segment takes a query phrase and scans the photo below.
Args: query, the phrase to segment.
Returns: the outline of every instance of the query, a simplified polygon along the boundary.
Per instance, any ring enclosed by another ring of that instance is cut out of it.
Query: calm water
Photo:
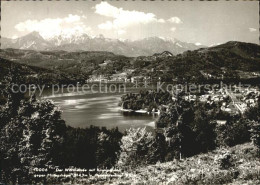
[[[120,107],[118,105],[120,98],[124,93],[92,93],[88,92],[82,93],[63,93],[52,95],[51,96],[51,92],[45,91],[42,98],[45,98],[53,100],[55,104],[59,106],[62,111],[62,117],[66,122],[66,124],[75,127],[88,127],[92,125],[101,127],[104,126],[108,128],[118,127],[121,132],[128,128],[133,127],[146,127],[151,130],[154,126],[154,122],[157,116],[144,114],[131,113],[127,113],[120,111]],[[133,89],[127,89],[128,92],[136,92],[139,90]]]

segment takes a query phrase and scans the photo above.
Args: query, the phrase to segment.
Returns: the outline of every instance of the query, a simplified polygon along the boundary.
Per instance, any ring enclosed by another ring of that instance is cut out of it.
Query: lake
[[[75,127],[79,127],[83,128],[92,125],[100,127],[104,127],[111,128],[118,127],[121,132],[128,128],[133,127],[135,128],[140,127],[147,127],[149,131],[154,127],[155,123],[154,122],[157,116],[158,115],[152,115],[137,113],[129,113],[120,111],[121,108],[118,106],[121,96],[126,93],[135,92],[139,92],[140,89],[132,88],[127,88],[127,92],[105,93],[99,92],[95,93],[91,93],[90,91],[81,92],[83,91],[68,93],[69,92],[61,93],[57,93],[53,96],[50,89],[44,92],[41,98],[44,99],[51,99],[58,106],[62,112],[62,117],[66,122],[66,124]]]

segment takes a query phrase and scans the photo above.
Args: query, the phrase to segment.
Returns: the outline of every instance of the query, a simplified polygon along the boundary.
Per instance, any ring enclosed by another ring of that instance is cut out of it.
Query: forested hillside
[[[184,52],[175,56],[168,52],[158,53],[152,56],[128,57],[118,55],[108,52],[104,52],[90,51],[86,52],[82,51],[76,52],[54,51],[36,51],[28,50],[6,49],[0,51],[0,57],[19,63],[45,68],[57,71],[75,75],[80,79],[81,78],[87,79],[91,74],[99,75],[112,76],[110,75],[123,72],[129,69],[133,71],[132,76],[140,76],[140,75],[154,79],[158,79],[159,77],[164,81],[171,81],[175,79],[187,81],[196,81],[198,82],[204,79],[210,80],[223,79],[242,79],[259,78],[260,74],[260,46],[255,44],[231,41],[218,46],[207,48],[202,48],[197,50]]]
[[[113,74],[125,67],[129,66],[129,62],[130,58],[113,54],[109,52],[101,52],[97,51],[89,52],[77,52],[55,51],[40,51],[26,50],[10,49],[0,50],[0,57],[10,60],[17,63],[25,64],[31,66],[35,66],[47,69],[50,69],[54,71],[62,72],[67,74],[76,75],[78,79],[82,78],[87,79],[89,75],[94,74]],[[105,60],[115,62],[112,67],[108,66],[105,71],[101,71],[100,64],[103,64]]]
[[[0,59],[0,71],[1,69],[0,78],[0,82],[3,83],[5,82],[5,77],[10,73],[12,73],[16,75],[19,80],[19,84],[36,84],[40,85],[63,84],[75,83],[80,80],[81,80],[78,76],[71,74],[67,74],[63,72],[58,70],[54,70],[46,68],[39,67],[32,65],[30,65],[22,64],[16,61],[12,61],[1,58]]]
[[[229,42],[215,47],[203,48],[198,50],[185,52],[176,56],[159,57],[155,57],[155,60],[148,60],[142,67],[140,71],[143,75],[160,76],[166,80],[171,81],[172,78],[182,78],[189,81],[193,79],[199,81],[199,79],[206,78],[216,79],[227,78],[234,79],[239,78],[240,72],[247,72],[260,71],[260,46],[255,44],[246,43],[238,42]],[[141,63],[143,59],[140,59],[140,63]],[[154,69],[152,72],[148,71]]]

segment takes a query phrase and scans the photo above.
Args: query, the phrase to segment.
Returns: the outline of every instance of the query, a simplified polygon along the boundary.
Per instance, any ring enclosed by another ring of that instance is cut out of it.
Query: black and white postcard
[[[0,184],[27,184],[107,184],[122,185],[143,184],[147,185],[190,184],[260,184],[260,56],[259,33],[259,1],[160,1],[127,1],[123,0],[113,1],[57,0],[29,1],[1,0],[0,95]]]

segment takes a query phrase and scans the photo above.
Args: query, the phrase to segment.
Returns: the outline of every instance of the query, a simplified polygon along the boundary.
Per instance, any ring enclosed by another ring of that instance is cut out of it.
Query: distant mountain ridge
[[[40,50],[45,50],[49,47],[51,43],[50,43],[44,39],[43,38],[38,32],[31,32],[31,33],[22,37],[16,39],[2,38],[1,39],[1,49],[6,48],[23,49]]]
[[[105,38],[102,34],[96,37],[92,37],[86,34],[77,34],[69,36],[65,35],[60,35],[53,37],[49,39],[45,39],[37,32],[33,32],[26,35],[16,39],[1,38],[1,49],[11,48],[16,49],[37,50],[50,51],[54,50],[75,51],[105,51],[112,52],[118,55],[123,55],[131,57],[144,56],[150,56],[156,53],[161,53],[164,51],[168,51],[175,55],[182,53],[188,50],[195,50],[206,46],[198,46],[195,44],[190,43],[182,42],[176,39],[167,39],[160,37],[150,37],[143,39],[134,41],[126,40],[113,39]]]

